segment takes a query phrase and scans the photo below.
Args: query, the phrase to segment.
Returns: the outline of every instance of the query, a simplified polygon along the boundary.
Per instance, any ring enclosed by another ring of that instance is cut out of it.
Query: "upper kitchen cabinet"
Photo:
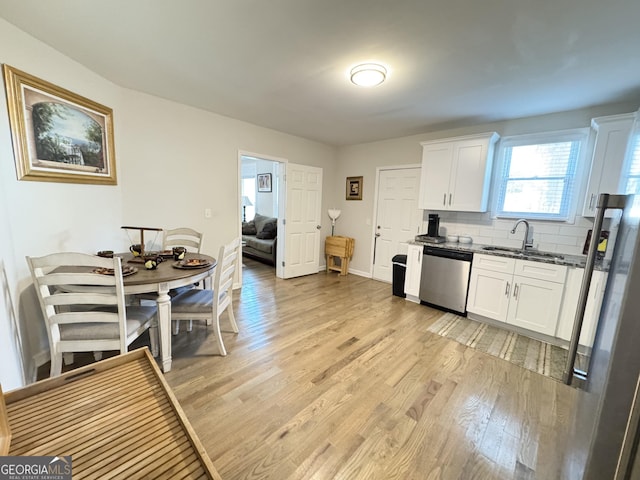
[[[588,185],[583,208],[583,217],[594,217],[596,208],[598,195],[602,193],[622,193],[621,179],[628,141],[634,118],[634,113],[595,118],[592,121],[592,127],[596,133],[596,137]]]
[[[491,174],[495,144],[499,137],[496,132],[466,136],[421,143],[423,150],[419,205],[421,209],[475,212],[485,212],[487,208],[487,203],[491,179]]]

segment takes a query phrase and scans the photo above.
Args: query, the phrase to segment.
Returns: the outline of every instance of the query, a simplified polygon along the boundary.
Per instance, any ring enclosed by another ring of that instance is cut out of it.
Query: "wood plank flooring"
[[[223,480],[290,479],[560,479],[564,457],[568,421],[581,391],[430,333],[426,329],[442,312],[392,296],[390,285],[352,275],[341,277],[334,273],[323,273],[290,280],[276,279],[273,268],[245,258],[244,287],[236,292],[234,301],[240,334],[223,333],[229,356],[218,357],[212,332],[196,321],[191,333],[183,327],[173,339],[173,370],[165,375]]]

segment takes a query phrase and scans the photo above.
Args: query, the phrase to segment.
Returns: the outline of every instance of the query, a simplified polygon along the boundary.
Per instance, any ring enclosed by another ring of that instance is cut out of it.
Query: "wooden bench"
[[[7,444],[9,455],[72,455],[73,478],[108,478],[137,479],[148,478],[221,479],[168,385],[147,349],[143,348],[77,369],[57,377],[41,381],[5,394],[6,411],[2,413],[2,400],[0,407],[0,448]],[[8,421],[9,432],[5,432],[1,426]]]

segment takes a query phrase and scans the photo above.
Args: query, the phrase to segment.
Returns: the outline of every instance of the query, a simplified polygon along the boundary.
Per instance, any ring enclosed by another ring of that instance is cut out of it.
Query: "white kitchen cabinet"
[[[583,210],[583,216],[590,217],[594,216],[599,193],[618,193],[622,192],[620,183],[623,171],[624,162],[628,141],[634,118],[634,113],[595,118],[591,121],[592,128],[596,133],[596,138]],[[611,211],[606,216],[612,216]]]
[[[483,134],[452,138],[429,142],[421,142],[423,149],[419,205],[421,209],[478,212],[486,212],[495,144],[499,137],[496,132]]]
[[[409,244],[407,251],[407,266],[405,274],[405,285],[404,289],[407,299],[419,303],[419,294],[421,273],[422,269],[423,247],[422,245],[415,245]]]
[[[562,301],[564,284],[515,275],[513,279],[513,286],[507,319],[507,323],[530,330],[552,336],[555,334]]]
[[[602,301],[607,279],[607,272],[596,270],[593,273],[583,320],[579,344],[588,347],[592,347],[596,329],[598,323]],[[584,273],[584,269],[580,268],[570,269],[567,279],[561,315],[556,334],[556,336],[564,340],[570,341],[574,324],[577,305],[582,280]]]
[[[467,305],[467,311],[506,323],[509,304],[511,287],[513,279],[513,275],[508,273],[503,273],[477,268],[472,268]]]
[[[469,290],[466,309],[470,312],[500,321],[506,322],[515,266],[515,259],[504,257],[474,254],[474,256],[470,278]]]
[[[548,335],[555,335],[561,307],[567,266],[478,254],[474,254],[467,308],[468,312]]]

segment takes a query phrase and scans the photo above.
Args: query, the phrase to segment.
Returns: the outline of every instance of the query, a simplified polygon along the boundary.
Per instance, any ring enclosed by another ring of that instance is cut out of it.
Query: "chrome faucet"
[[[528,248],[533,248],[533,230],[526,219],[518,219],[511,231],[511,234],[515,234],[517,228],[520,223],[525,223],[525,235],[522,246],[522,251],[524,251]]]

